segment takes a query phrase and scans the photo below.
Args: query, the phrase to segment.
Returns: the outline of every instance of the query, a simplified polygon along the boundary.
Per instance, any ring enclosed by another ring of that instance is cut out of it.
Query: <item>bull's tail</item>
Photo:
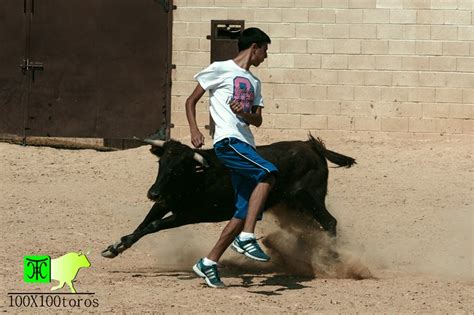
[[[344,167],[348,168],[357,163],[356,162],[355,159],[333,151],[326,149],[325,145],[322,139],[318,138],[314,138],[310,133],[308,141],[314,151],[318,152],[322,157],[323,155],[326,159],[340,167]]]

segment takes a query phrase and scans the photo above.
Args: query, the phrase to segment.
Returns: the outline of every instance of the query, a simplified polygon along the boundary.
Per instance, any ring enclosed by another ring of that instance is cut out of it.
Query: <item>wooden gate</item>
[[[22,1],[0,0],[0,81],[0,134],[13,134],[21,136],[87,137],[104,138],[130,138],[134,136],[145,136],[158,133],[160,138],[169,137],[172,9],[170,1],[148,0],[26,0]]]

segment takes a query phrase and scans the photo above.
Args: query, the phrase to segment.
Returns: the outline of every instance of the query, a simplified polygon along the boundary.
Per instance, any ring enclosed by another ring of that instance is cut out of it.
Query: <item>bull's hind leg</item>
[[[153,206],[143,221],[135,230],[132,234],[122,237],[119,241],[114,244],[109,246],[101,253],[103,257],[109,258],[113,258],[117,256],[131,246],[135,242],[131,242],[126,238],[133,234],[138,233],[147,226],[147,225],[156,220],[162,219],[169,211],[168,209],[164,207],[158,202],[153,205]]]
[[[320,225],[331,237],[331,241],[327,243],[326,255],[319,257],[329,264],[331,264],[339,261],[339,254],[336,247],[336,229],[337,221],[328,211],[325,206],[325,191],[317,191],[311,193],[305,190],[299,190],[295,196],[298,200],[299,205],[303,207],[303,210],[308,211]]]
[[[335,237],[336,235],[336,229],[337,221],[328,211],[326,207],[324,202],[325,198],[324,193],[319,194],[317,193],[311,193],[305,190],[299,190],[293,196],[297,203],[305,209],[303,210],[308,210],[315,219],[321,226],[329,235]]]
[[[325,204],[324,200],[319,200],[317,201],[316,202],[316,209],[313,214],[316,219],[320,223],[324,230],[328,232],[330,236],[334,237],[336,236],[336,232],[337,220],[330,214],[325,205]]]
[[[304,175],[298,182],[294,190],[294,196],[296,200],[304,209],[309,210],[313,217],[318,221],[322,228],[332,236],[336,236],[336,229],[337,221],[328,211],[325,205],[325,200],[327,192],[327,176],[328,178],[327,168],[312,169]]]
[[[66,282],[70,289],[70,292],[73,293],[77,293],[73,283],[73,280],[69,280],[71,281]]]

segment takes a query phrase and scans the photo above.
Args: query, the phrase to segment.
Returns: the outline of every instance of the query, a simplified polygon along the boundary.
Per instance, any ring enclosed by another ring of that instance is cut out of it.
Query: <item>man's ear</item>
[[[150,150],[151,153],[159,157],[161,157],[164,153],[164,148],[159,146],[152,146]]]

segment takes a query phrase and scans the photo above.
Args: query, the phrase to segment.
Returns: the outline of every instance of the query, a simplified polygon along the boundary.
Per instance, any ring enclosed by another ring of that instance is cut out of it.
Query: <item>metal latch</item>
[[[32,79],[34,82],[34,74],[35,70],[40,70],[40,71],[44,70],[44,66],[42,62],[33,62],[28,59],[24,59],[22,64],[20,66],[22,73],[26,75],[28,73],[27,72],[31,71],[32,75]]]

